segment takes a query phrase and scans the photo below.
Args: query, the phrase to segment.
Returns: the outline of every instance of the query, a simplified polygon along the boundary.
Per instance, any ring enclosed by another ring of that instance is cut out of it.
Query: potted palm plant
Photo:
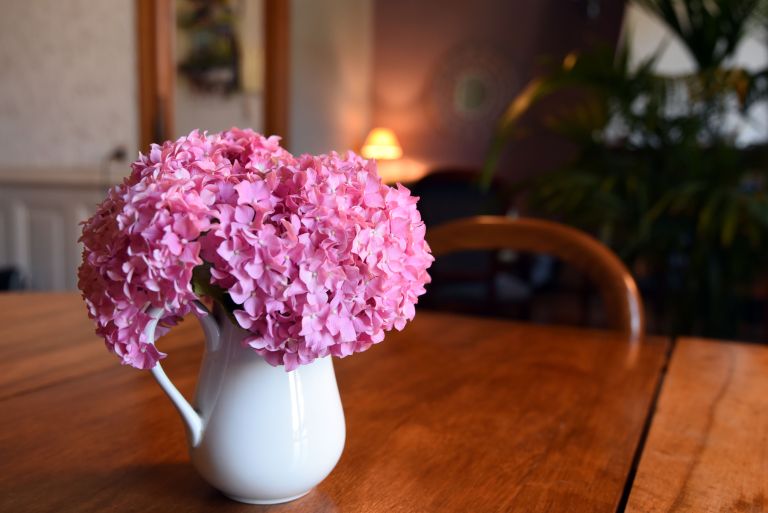
[[[695,64],[694,72],[678,76],[665,76],[655,71],[657,54],[632,67],[628,42],[624,41],[617,49],[597,48],[581,54],[571,54],[550,73],[531,82],[512,103],[497,124],[480,182],[487,185],[499,167],[500,158],[510,141],[524,136],[521,123],[533,106],[554,93],[567,89],[580,98],[548,116],[546,126],[575,144],[576,152],[568,164],[517,184],[517,190],[525,192],[526,206],[531,212],[554,217],[594,233],[615,249],[648,286],[650,306],[666,332],[735,337],[755,280],[764,269],[764,257],[768,244],[768,201],[765,166],[768,148],[765,144],[739,145],[730,120],[747,117],[755,103],[768,99],[768,69],[756,72],[729,64],[753,21],[762,19],[765,4],[760,0],[635,0],[669,27],[685,46]]]

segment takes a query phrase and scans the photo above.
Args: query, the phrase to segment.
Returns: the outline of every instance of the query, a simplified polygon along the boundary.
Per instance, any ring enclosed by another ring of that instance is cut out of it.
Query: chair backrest
[[[427,239],[435,257],[455,251],[508,249],[525,252],[549,254],[576,268],[588,276],[598,287],[609,324],[614,328],[627,334],[631,340],[639,340],[645,331],[643,305],[636,283],[624,264],[608,247],[584,232],[558,223],[543,220],[524,218],[511,218],[500,216],[478,216],[451,221],[428,230]]]

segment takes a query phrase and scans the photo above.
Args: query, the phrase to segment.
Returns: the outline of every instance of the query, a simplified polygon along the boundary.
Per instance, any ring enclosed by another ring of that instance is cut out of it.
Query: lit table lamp
[[[406,183],[416,181],[425,175],[424,167],[409,159],[401,159],[403,151],[397,138],[393,131],[387,128],[377,127],[370,131],[361,149],[361,155],[367,159],[376,159],[378,166],[379,174],[385,183],[392,184],[399,182]]]
[[[371,130],[366,139],[361,149],[361,155],[367,159],[375,159],[378,161],[399,159],[403,153],[399,142],[396,136],[392,130],[385,128],[378,127]]]

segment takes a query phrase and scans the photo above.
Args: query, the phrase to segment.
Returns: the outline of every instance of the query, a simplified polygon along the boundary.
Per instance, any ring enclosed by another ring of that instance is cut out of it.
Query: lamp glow
[[[364,158],[380,160],[392,160],[399,159],[404,154],[396,136],[392,130],[385,128],[378,127],[373,129],[368,135],[361,149],[361,153]]]

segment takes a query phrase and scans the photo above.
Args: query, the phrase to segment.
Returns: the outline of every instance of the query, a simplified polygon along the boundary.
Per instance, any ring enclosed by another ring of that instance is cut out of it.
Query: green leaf
[[[723,197],[723,193],[720,191],[714,191],[704,205],[698,217],[697,229],[700,236],[705,236],[711,229],[715,215]]]
[[[212,265],[205,261],[202,265],[196,266],[193,270],[191,285],[194,293],[200,298],[209,297],[221,305],[229,318],[237,326],[237,321],[233,314],[234,310],[239,309],[239,305],[235,303],[224,289],[212,283],[210,271]]]
[[[722,222],[721,235],[721,242],[724,247],[729,247],[732,245],[739,219],[739,213],[740,209],[737,201],[731,198],[726,207]]]

